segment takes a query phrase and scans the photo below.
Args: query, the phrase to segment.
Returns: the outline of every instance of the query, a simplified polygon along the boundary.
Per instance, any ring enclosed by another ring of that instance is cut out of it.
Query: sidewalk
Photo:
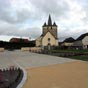
[[[88,62],[77,61],[75,62],[69,62],[61,64],[47,66],[41,67],[39,67],[27,69],[28,77],[27,81],[23,87],[24,88],[88,88]]]

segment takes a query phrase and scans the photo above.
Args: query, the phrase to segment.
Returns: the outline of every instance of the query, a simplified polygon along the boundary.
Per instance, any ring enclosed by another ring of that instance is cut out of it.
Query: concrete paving
[[[15,50],[17,51],[10,51],[0,52],[0,69],[4,68],[8,68],[9,66],[13,66],[13,65],[17,67],[17,66],[21,65],[20,66],[26,69],[27,68],[31,68],[35,67],[46,66],[56,64],[68,62],[70,62],[77,61],[72,59],[59,57],[54,56],[46,55],[41,54],[31,53],[27,51],[23,52],[19,50]]]

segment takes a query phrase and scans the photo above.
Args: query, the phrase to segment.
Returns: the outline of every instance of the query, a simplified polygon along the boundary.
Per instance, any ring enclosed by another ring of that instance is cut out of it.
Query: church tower
[[[52,24],[52,20],[50,14],[49,16],[47,25],[46,22],[44,23],[43,28],[43,35],[44,35],[48,32],[49,32],[57,39],[58,38],[57,31],[57,26],[55,22]]]
[[[48,47],[49,48],[53,46],[58,46],[58,39],[57,30],[57,26],[55,22],[52,22],[51,16],[49,15],[48,21],[46,24],[46,21],[42,27],[42,33],[40,37],[36,39],[36,46],[39,47]]]

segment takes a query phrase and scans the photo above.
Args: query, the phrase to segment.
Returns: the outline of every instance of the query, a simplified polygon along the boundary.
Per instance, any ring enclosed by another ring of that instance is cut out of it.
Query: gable
[[[56,39],[55,38],[50,32],[45,33],[47,34],[42,38],[42,44],[43,46],[47,46],[49,44],[52,46],[57,46],[58,44],[58,40]]]
[[[56,39],[57,39],[49,30],[46,32],[47,33],[42,36],[43,37],[50,33],[50,35],[51,35]]]
[[[82,35],[78,37],[76,41],[81,40],[83,40],[87,35],[88,37],[88,33],[84,33],[86,34],[82,34]]]
[[[88,45],[88,36],[85,36],[82,41],[83,45]]]
[[[43,36],[43,40],[46,36],[46,38],[54,38],[55,40],[55,37],[50,33],[52,32],[48,32]]]

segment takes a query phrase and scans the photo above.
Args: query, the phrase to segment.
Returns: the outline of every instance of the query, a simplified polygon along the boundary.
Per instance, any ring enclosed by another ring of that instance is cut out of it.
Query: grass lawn
[[[84,56],[86,55],[81,55],[83,56],[72,56],[68,58],[70,58],[79,60],[88,61],[88,55]]]
[[[64,50],[51,50],[47,52],[50,52],[51,56],[52,55],[60,56],[58,55],[63,54],[61,57],[65,57],[65,55],[66,55],[66,57],[79,60],[88,61],[88,49],[86,50],[75,50],[68,49]],[[71,54],[72,53],[77,53],[73,56],[71,56]],[[70,54],[70,55],[67,56],[67,55],[65,54]]]
[[[55,54],[56,53],[60,53],[64,54],[69,53],[86,53],[84,52],[88,53],[88,50],[70,50],[66,49],[68,50],[52,50],[51,53]],[[68,56],[68,58],[76,59],[79,60],[88,61],[88,55],[79,55],[79,54],[75,56]]]
[[[88,52],[88,50],[53,50],[50,52],[55,53],[66,52]]]

